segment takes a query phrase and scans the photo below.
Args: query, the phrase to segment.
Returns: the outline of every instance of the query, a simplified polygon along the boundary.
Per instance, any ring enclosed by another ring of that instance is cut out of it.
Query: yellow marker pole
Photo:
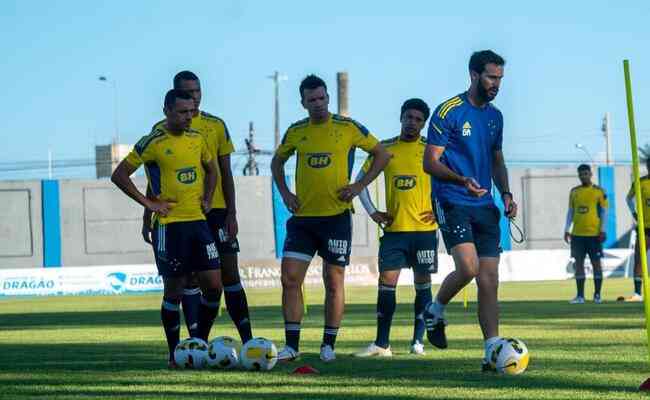
[[[646,244],[644,220],[640,183],[638,149],[635,126],[630,73],[629,60],[624,60],[623,62],[625,81],[626,95],[631,144],[634,182],[635,199],[637,211],[638,229],[638,242],[640,250],[642,273],[642,279],[646,327],[649,355],[650,358],[650,307],[648,285],[648,273]]]

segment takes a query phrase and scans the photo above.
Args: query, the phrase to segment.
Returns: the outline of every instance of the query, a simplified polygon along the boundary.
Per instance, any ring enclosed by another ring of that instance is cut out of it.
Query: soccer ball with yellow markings
[[[530,356],[527,347],[521,340],[513,338],[503,338],[495,345],[490,358],[490,362],[497,372],[508,375],[517,375],[523,373],[526,369],[529,363]]]
[[[244,368],[255,371],[267,371],[272,369],[278,361],[278,354],[276,346],[269,340],[261,337],[250,339],[242,348],[240,354],[241,363]]]
[[[239,358],[237,353],[238,343],[236,340],[228,336],[221,336],[212,340],[208,345],[207,364],[208,368],[223,369],[230,369],[238,366],[239,362]]]
[[[208,345],[206,342],[198,338],[189,338],[179,342],[174,351],[174,359],[176,364],[181,368],[196,369],[201,369],[205,367],[207,363]]]

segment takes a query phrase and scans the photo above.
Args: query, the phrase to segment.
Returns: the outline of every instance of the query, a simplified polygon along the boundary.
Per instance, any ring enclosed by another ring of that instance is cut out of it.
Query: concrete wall
[[[143,208],[119,191],[108,179],[101,180],[60,180],[62,260],[63,266],[127,264],[151,263],[154,259],[150,248],[143,240],[141,234]],[[139,189],[144,192],[147,183],[143,177],[139,177],[134,179]]]
[[[150,247],[143,242],[140,232],[142,208],[123,194],[107,180],[59,180],[62,265],[69,266],[152,263],[153,257]],[[562,241],[569,191],[579,183],[575,168],[562,168],[510,168],[511,191],[521,208],[517,221],[525,230],[528,240],[520,245],[513,243],[513,249],[561,249],[569,247]],[[42,267],[43,261],[41,181],[0,181],[0,200],[4,206],[0,210],[0,268]],[[242,263],[252,260],[273,260],[275,253],[274,225],[270,177],[235,177]],[[376,225],[366,214],[359,201],[354,200],[352,257],[376,257],[379,233]],[[615,167],[616,186],[615,190],[618,246],[627,246],[626,235],[633,224],[625,203],[625,196],[631,184],[631,167]],[[385,209],[382,178],[368,188],[379,209]],[[145,181],[142,176],[135,179],[139,189],[144,190]]]
[[[0,268],[26,268],[43,265],[42,219],[41,186],[41,181],[8,181],[0,183],[0,225]]]

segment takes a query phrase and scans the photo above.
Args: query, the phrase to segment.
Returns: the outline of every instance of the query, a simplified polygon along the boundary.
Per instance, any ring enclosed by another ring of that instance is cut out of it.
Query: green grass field
[[[615,303],[616,296],[630,293],[631,281],[619,279],[605,281],[604,304],[569,305],[566,301],[574,295],[574,282],[504,283],[501,287],[501,335],[523,339],[531,351],[531,365],[522,376],[510,377],[479,373],[482,344],[473,301],[467,311],[458,300],[448,307],[450,349],[436,351],[427,345],[427,356],[418,358],[407,354],[412,328],[413,288],[401,287],[398,291],[398,308],[393,325],[392,346],[395,356],[391,359],[356,359],[349,355],[375,338],[375,288],[348,288],[346,313],[337,343],[337,362],[325,365],[317,358],[322,332],[322,290],[308,290],[309,312],[303,324],[301,360],[266,373],[238,371],[169,371],[165,368],[166,348],[159,320],[160,294],[131,296],[87,297],[10,298],[0,300],[0,399],[82,399],[97,398],[146,399],[385,399],[417,398],[492,399],[628,399],[646,397],[638,391],[639,384],[650,376],[642,303]],[[254,335],[268,337],[280,347],[283,342],[283,324],[279,302],[279,290],[249,290]],[[212,334],[238,337],[226,313],[219,317]],[[290,374],[292,368],[308,363],[321,371],[319,375],[296,376]],[[475,297],[475,288],[470,288],[470,301]]]

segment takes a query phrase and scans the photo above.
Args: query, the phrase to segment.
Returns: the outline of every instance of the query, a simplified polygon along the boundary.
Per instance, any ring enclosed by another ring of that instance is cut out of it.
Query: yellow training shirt
[[[587,187],[581,185],[573,188],[570,193],[569,207],[573,209],[573,226],[571,234],[578,236],[598,236],[600,233],[601,220],[599,214],[599,209],[607,209],[608,205],[607,197],[603,189],[596,185],[587,186]]]
[[[643,206],[643,216],[644,224],[646,229],[650,229],[650,176],[645,176],[640,179],[641,195],[641,199]],[[633,184],[628,193],[629,197],[635,198],[634,193],[634,186]]]
[[[196,131],[189,129],[178,135],[171,134],[163,125],[142,138],[135,146],[133,151],[126,158],[126,162],[137,168],[144,163],[149,179],[149,183],[155,196],[162,200],[175,203],[167,216],[157,216],[161,224],[199,220],[205,220],[201,207],[201,202],[204,191],[204,171],[203,164],[212,161],[205,139]]]
[[[216,161],[218,157],[227,155],[233,153],[235,150],[225,123],[223,120],[204,111],[200,111],[198,115],[192,118],[191,125],[191,129],[198,131],[205,139],[212,159]],[[211,207],[214,208],[226,208],[226,204],[222,184],[222,176],[218,162],[215,162],[218,172],[218,176]],[[165,119],[154,125],[152,132],[156,129],[164,125]]]
[[[399,136],[381,142],[391,155],[391,159],[383,171],[384,177],[387,212],[393,219],[393,223],[384,229],[387,232],[432,231],[438,229],[438,224],[425,223],[421,221],[420,213],[432,211],[431,188],[431,178],[422,168],[424,152],[427,142],[427,138],[421,137],[412,142],[401,141]],[[362,168],[365,173],[369,170],[373,156],[369,156]]]
[[[378,144],[378,140],[363,126],[352,119],[332,114],[325,123],[314,124],[307,118],[297,122],[290,126],[285,134],[281,144],[276,151],[276,155],[285,159],[296,153],[297,157],[295,178],[296,182],[296,193],[300,206],[295,216],[330,216],[337,215],[352,207],[351,202],[344,202],[338,199],[338,190],[349,184],[354,158],[354,150],[357,146],[368,152]]]

